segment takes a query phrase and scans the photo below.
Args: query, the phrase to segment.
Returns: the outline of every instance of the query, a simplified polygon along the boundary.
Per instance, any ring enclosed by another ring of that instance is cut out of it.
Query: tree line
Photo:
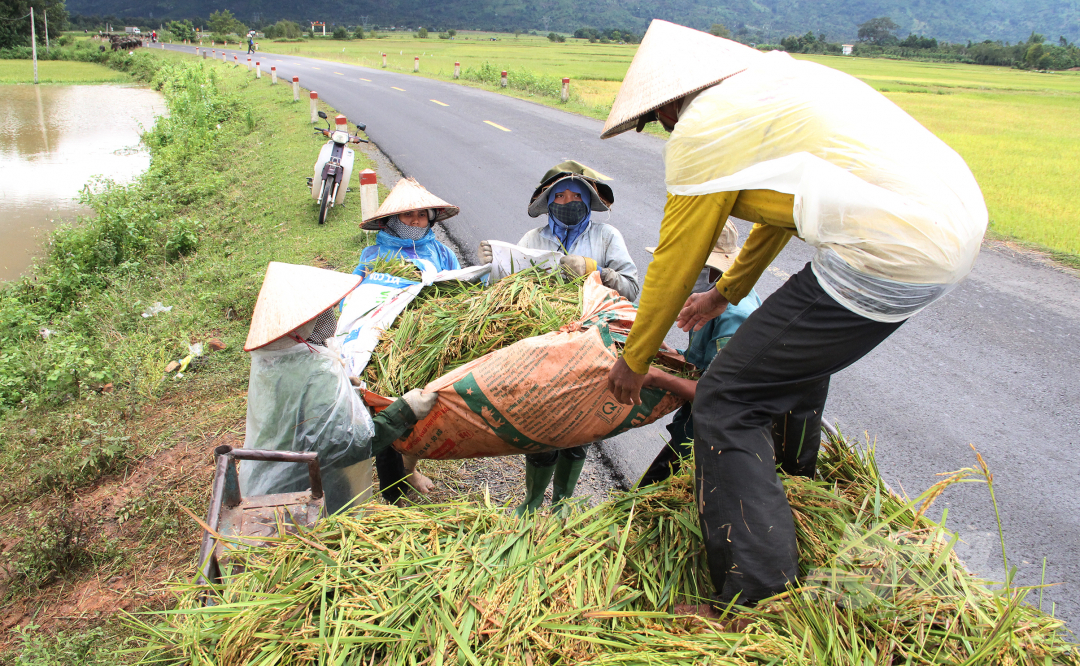
[[[890,17],[877,17],[859,25],[858,39],[853,45],[853,56],[880,57],[1002,66],[1039,70],[1063,70],[1080,66],[1080,48],[1061,35],[1055,44],[1047,40],[1044,35],[1033,32],[1026,40],[1011,44],[1007,42],[986,40],[981,42],[951,43],[912,33],[902,38],[895,33],[900,28]],[[778,48],[791,53],[820,54],[842,54],[843,44],[829,41],[824,34],[809,31],[803,35],[791,35],[780,40],[779,45],[755,45],[762,49]]]

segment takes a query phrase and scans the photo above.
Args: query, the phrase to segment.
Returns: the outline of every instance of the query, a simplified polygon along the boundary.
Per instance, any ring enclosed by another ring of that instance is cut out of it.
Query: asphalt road
[[[1044,608],[1051,607],[1074,628],[1080,627],[1080,502],[1078,496],[1080,421],[1080,281],[1029,256],[987,244],[969,278],[945,298],[913,318],[867,357],[834,377],[825,416],[851,437],[875,442],[879,464],[891,486],[914,496],[939,479],[937,474],[975,465],[972,443],[982,453],[994,474],[994,488],[1003,521],[1009,564],[1019,567],[1019,583],[1038,585],[1045,557],[1047,582],[1061,583],[1044,592]],[[650,259],[643,247],[656,245],[665,194],[662,178],[662,139],[633,133],[601,142],[601,122],[507,96],[405,74],[294,57],[259,54],[264,70],[276,65],[280,76],[300,76],[300,83],[350,118],[367,123],[369,136],[404,174],[415,177],[435,194],[461,207],[461,214],[445,223],[449,234],[473,261],[478,240],[489,238],[513,241],[542,221],[529,218],[525,210],[531,193],[546,169],[567,158],[578,159],[612,178],[616,201],[611,213],[597,216],[619,227],[643,276]],[[985,484],[963,484],[949,489],[935,506],[948,509],[948,526],[962,535],[958,551],[975,573],[1000,581],[1004,574],[993,509]],[[605,443],[605,454],[620,475],[633,483],[661,445],[662,426],[655,424]],[[757,289],[764,298],[811,258],[811,248],[793,240],[759,282]],[[674,331],[668,341],[684,346],[685,335]]]

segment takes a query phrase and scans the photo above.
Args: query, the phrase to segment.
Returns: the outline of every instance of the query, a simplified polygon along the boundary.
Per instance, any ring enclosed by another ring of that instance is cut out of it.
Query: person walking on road
[[[813,477],[830,377],[867,354],[912,316],[951,290],[972,269],[987,223],[987,210],[977,183],[961,157],[878,92],[846,74],[778,52],[765,54],[734,42],[655,19],[645,35],[616,98],[601,137],[606,139],[657,120],[671,133],[663,152],[668,195],[657,248],[643,286],[637,319],[609,378],[609,390],[624,404],[637,403],[652,359],[673,321],[684,330],[697,330],[745,298],[767,266],[794,235],[817,249],[813,259],[766,300],[737,331],[698,382],[693,410],[695,473],[702,535],[718,604],[752,605],[796,582],[799,566],[795,527],[776,466],[788,474]],[[737,258],[711,290],[691,295],[693,284],[729,216],[755,223]]]
[[[526,233],[516,244],[525,248],[564,252],[560,262],[563,270],[574,275],[582,276],[599,271],[602,283],[633,302],[639,292],[636,266],[630,256],[621,233],[613,226],[592,219],[592,213],[607,211],[614,202],[613,192],[599,173],[575,161],[566,161],[548,170],[531,196],[528,211],[531,218],[548,214],[548,222]],[[572,496],[585,461],[589,444],[550,452],[526,455],[526,497],[516,510],[519,515],[536,510],[542,505],[547,487],[552,484],[552,506]],[[490,263],[492,259],[491,245],[486,241],[481,241],[478,254],[482,263]]]
[[[247,54],[253,54],[255,51],[255,44],[253,40],[253,35],[249,34],[248,37],[248,49]]]

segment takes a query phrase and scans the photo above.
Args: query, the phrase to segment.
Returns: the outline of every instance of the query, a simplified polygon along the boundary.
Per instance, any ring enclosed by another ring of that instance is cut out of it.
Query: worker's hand
[[[609,372],[608,379],[608,390],[612,392],[615,398],[619,403],[629,405],[641,405],[640,391],[648,376],[647,374],[637,374],[627,365],[623,358],[619,358]]]
[[[713,288],[701,293],[691,294],[685,303],[676,321],[677,326],[683,331],[698,331],[708,322],[722,314],[730,303],[720,293],[717,289]]]
[[[595,260],[578,255],[566,255],[560,259],[560,264],[564,271],[574,276],[585,276],[597,270],[597,264]]]
[[[601,271],[601,281],[604,286],[614,290],[618,291],[619,277],[619,273],[613,269],[609,268],[603,268]]]
[[[425,394],[422,389],[413,389],[402,396],[402,399],[410,406],[418,422],[423,419],[430,413],[437,400],[437,393],[433,391]]]
[[[493,262],[493,253],[491,245],[488,241],[484,240],[479,242],[478,255],[481,264],[488,264]]]

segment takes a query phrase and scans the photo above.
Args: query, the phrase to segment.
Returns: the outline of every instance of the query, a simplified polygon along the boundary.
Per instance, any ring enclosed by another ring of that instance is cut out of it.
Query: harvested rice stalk
[[[384,396],[400,395],[413,388],[423,387],[432,380],[459,366],[520,340],[551,332],[581,316],[581,280],[567,280],[559,273],[551,274],[535,269],[508,276],[488,287],[480,284],[458,283],[448,286],[431,285],[400,315],[391,329],[386,332],[374,352],[364,376],[371,390]]]
[[[398,256],[387,257],[381,256],[368,263],[368,273],[379,273],[386,274],[416,282],[421,281],[421,272],[413,263]]]
[[[195,586],[181,586],[178,608],[129,620],[146,650],[142,663],[285,664],[457,664],[525,666],[583,664],[1080,664],[1077,647],[1067,642],[1063,622],[1022,603],[1027,590],[1006,587],[997,590],[972,577],[959,563],[942,528],[917,512],[919,499],[908,503],[884,490],[872,455],[862,456],[836,441],[820,457],[826,481],[786,477],[785,487],[798,521],[804,585],[744,613],[752,622],[737,632],[714,622],[669,615],[675,603],[696,601],[710,594],[689,476],[625,493],[588,511],[517,518],[496,505],[459,502],[410,508],[370,505],[362,516],[325,520],[309,532],[282,537],[277,544],[245,553],[245,569],[220,589],[214,607],[201,607]]]

